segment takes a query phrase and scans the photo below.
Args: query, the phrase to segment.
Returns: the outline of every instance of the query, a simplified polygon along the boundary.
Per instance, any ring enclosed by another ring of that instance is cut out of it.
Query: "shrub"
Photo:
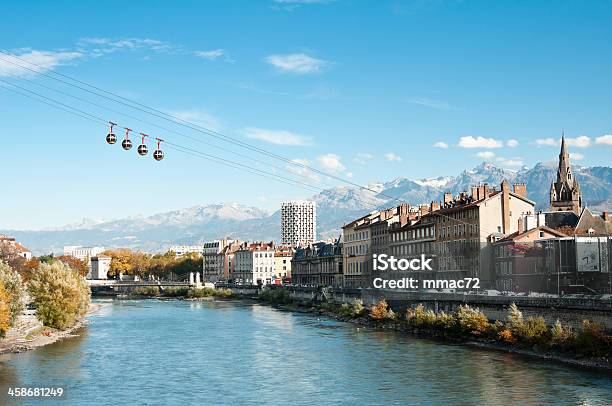
[[[436,315],[434,326],[439,330],[443,331],[448,332],[455,330],[456,326],[456,321],[455,317],[451,314],[446,313],[443,311]]]
[[[382,299],[375,305],[371,307],[370,312],[370,317],[375,320],[395,320],[396,316],[392,309],[390,309],[386,301],[387,300]]]
[[[187,295],[190,288],[186,287],[176,286],[178,287],[169,287],[165,288],[162,292],[162,296],[171,297],[183,297]]]
[[[351,307],[351,312],[352,316],[357,317],[358,317],[364,314],[366,310],[361,299],[356,299],[352,302]]]
[[[265,288],[260,292],[259,297],[260,299],[273,304],[288,304],[292,302],[292,300],[288,291],[284,289],[277,289]]]
[[[523,331],[522,329],[521,334],[521,338],[527,342],[532,343],[545,343],[549,342],[550,334],[547,326],[543,317],[529,317],[524,323]]]
[[[507,318],[507,323],[511,331],[520,330],[524,327],[523,326],[524,322],[522,312],[518,308],[514,302],[509,306]]]
[[[233,296],[233,294],[232,290],[228,288],[226,289],[220,288],[222,289],[215,289],[215,296],[218,297],[224,298],[228,298]]]
[[[29,285],[29,291],[37,310],[37,316],[44,325],[60,329],[68,328],[75,324],[79,317],[84,316],[90,305],[90,290],[86,283],[85,279],[62,262],[57,261],[50,263],[41,263],[37,272],[33,275]]]
[[[511,330],[507,329],[502,329],[498,334],[499,339],[507,343],[515,343],[516,339],[513,335]]]
[[[409,325],[416,327],[430,327],[434,326],[436,319],[436,314],[431,310],[426,310],[422,304],[418,304],[415,309],[409,308],[407,311],[406,317]]]
[[[575,338],[575,335],[571,328],[563,326],[559,320],[557,319],[555,323],[552,327],[550,332],[551,334],[551,340],[552,344],[561,347],[565,347],[572,344]]]
[[[10,317],[9,324],[13,325],[19,315],[21,314],[25,307],[26,292],[24,284],[20,275],[7,264],[1,261],[0,262],[0,283],[2,283],[7,293],[9,298],[7,303],[10,311]]]
[[[143,287],[139,287],[133,290],[133,295],[152,296],[150,297],[158,296],[160,292],[158,286],[145,286]]]
[[[476,336],[481,336],[488,332],[490,328],[490,324],[487,317],[478,308],[472,308],[468,305],[461,305],[457,310],[456,315],[458,323],[463,332]]]
[[[606,334],[602,325],[588,320],[583,320],[582,325],[582,329],[575,335],[575,344],[577,349],[581,352],[587,355],[598,356],[610,356],[612,353],[612,337]]]
[[[11,325],[11,318],[10,301],[11,299],[10,294],[5,288],[1,280],[0,282],[0,338],[3,338]]]

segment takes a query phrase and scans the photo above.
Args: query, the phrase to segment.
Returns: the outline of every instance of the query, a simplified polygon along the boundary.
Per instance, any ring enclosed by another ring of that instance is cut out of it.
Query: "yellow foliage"
[[[499,332],[499,338],[503,341],[508,343],[512,343],[516,342],[516,340],[513,335],[511,331],[507,329],[503,329],[503,330]]]
[[[375,320],[391,320],[395,318],[395,314],[389,307],[385,299],[379,301],[376,305],[372,306],[370,313],[370,317]]]
[[[11,315],[10,304],[11,296],[9,292],[5,288],[2,282],[0,280],[0,338],[5,336],[6,333],[10,327],[11,323]]]

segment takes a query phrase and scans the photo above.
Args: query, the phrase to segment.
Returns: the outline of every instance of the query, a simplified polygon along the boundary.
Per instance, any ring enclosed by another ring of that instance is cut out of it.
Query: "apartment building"
[[[183,255],[191,253],[195,253],[202,254],[202,253],[204,249],[204,245],[174,245],[169,248],[169,251],[173,251],[177,257],[183,256]]]
[[[499,190],[489,188],[488,184],[472,187],[471,194],[463,192],[456,196],[446,192],[440,209],[430,212],[423,217],[423,222],[435,224],[434,232],[436,244],[434,248],[437,268],[443,275],[457,279],[467,277],[479,277],[483,286],[491,286],[494,274],[489,243],[494,242],[518,230],[518,219],[534,213],[535,203],[526,197],[527,192],[525,184],[515,184],[512,192],[507,181],[503,181]]]
[[[258,242],[256,243],[245,243],[234,253],[234,271],[231,277],[232,281],[242,284],[254,284],[265,285],[273,283],[276,278],[275,271],[275,256],[274,258],[275,249],[273,243]]]
[[[224,239],[216,240],[204,243],[202,247],[203,275],[203,281],[208,282],[217,282],[221,280],[225,272],[225,266],[226,264],[224,251],[226,247],[234,242],[234,240],[225,238]]]
[[[275,265],[275,275],[283,281],[287,281],[291,280],[292,270],[292,266],[291,261],[296,250],[293,247],[285,245],[281,245],[276,247],[274,255]]]
[[[4,235],[0,235],[0,244],[4,245],[17,255],[29,261],[32,257],[31,251],[18,242],[17,242],[15,238]]]
[[[291,245],[296,247],[301,246],[305,246],[312,243],[316,240],[316,203],[313,201],[294,201],[281,204],[281,243]]]
[[[343,264],[342,245],[339,239],[331,242],[318,242],[305,247],[297,248],[292,260],[292,283],[299,285],[307,285],[324,286],[341,287],[344,285],[343,280]]]

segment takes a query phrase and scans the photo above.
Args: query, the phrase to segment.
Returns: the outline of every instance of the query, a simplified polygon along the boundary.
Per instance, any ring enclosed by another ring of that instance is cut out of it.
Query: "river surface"
[[[502,353],[444,344],[395,332],[376,331],[311,315],[282,311],[258,304],[236,301],[201,302],[141,300],[135,301],[106,301],[79,337],[72,338],[25,353],[2,356],[0,360],[0,404],[139,405],[199,405],[216,404],[239,405],[303,405],[307,404],[330,405],[510,405],[612,405],[612,378],[605,375]],[[65,395],[61,400],[10,400],[6,394],[8,387],[64,387]]]

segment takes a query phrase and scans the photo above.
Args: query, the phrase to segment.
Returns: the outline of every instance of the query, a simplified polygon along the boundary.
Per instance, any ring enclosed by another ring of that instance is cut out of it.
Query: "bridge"
[[[190,273],[189,281],[171,281],[149,280],[86,280],[91,289],[93,295],[115,295],[123,293],[128,293],[138,288],[147,287],[158,287],[162,290],[173,287],[185,287],[189,288],[194,287],[202,287],[199,273]]]

